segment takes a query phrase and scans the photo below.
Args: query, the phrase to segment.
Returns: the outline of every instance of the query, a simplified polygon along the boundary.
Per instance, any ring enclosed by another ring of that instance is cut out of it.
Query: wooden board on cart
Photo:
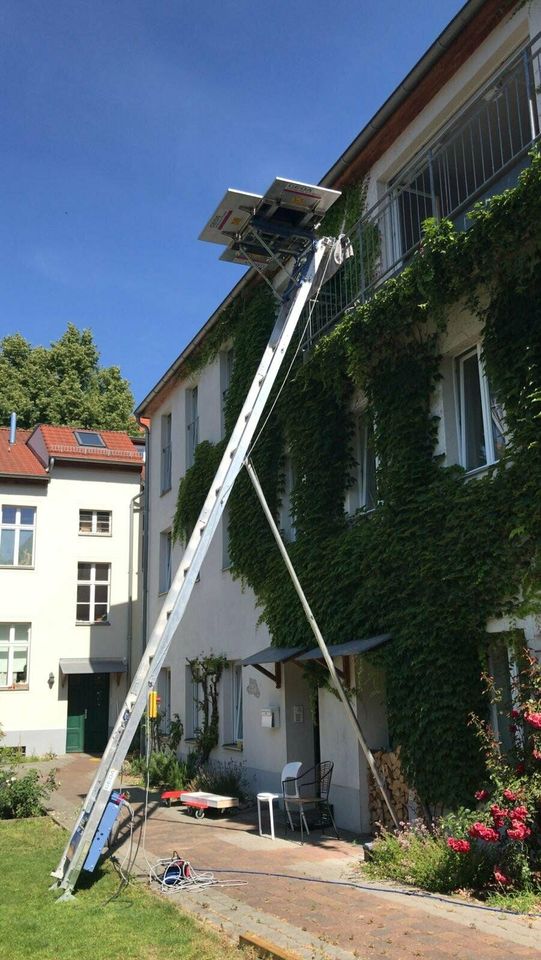
[[[167,791],[161,794],[161,799],[170,803],[174,800],[178,800],[192,810],[197,818],[205,817],[205,813],[207,809],[217,810],[223,813],[227,809],[240,806],[238,798],[225,796],[202,791],[198,792],[178,791]]]

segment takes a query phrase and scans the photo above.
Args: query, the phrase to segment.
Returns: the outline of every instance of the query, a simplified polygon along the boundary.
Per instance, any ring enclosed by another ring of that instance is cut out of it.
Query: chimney
[[[11,413],[10,422],[9,445],[12,446],[16,443],[16,425],[17,419],[16,414],[17,413],[13,412]]]

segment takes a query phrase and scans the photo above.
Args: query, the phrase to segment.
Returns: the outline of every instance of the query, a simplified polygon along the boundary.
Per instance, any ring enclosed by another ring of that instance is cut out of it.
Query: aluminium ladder
[[[306,237],[307,230],[291,275],[292,283],[282,298],[272,333],[194,529],[163,605],[83,806],[57,868],[51,875],[57,879],[55,886],[64,890],[60,900],[69,898],[76,884],[112,790],[147,704],[148,693],[154,686],[176,631],[181,621],[214,533],[222,516],[233,485],[248,455],[253,438],[303,309],[310,296],[327,279],[329,263],[334,256],[338,265],[340,239]]]

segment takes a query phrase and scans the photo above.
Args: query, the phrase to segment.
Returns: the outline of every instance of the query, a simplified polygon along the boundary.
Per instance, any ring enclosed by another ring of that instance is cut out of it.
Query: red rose
[[[541,713],[526,713],[524,718],[529,725],[537,729],[541,729]]]
[[[535,760],[541,760],[541,751],[534,749],[533,748],[532,755]]]
[[[510,811],[510,816],[512,820],[516,820],[520,821],[525,819],[528,815],[528,811],[526,806],[522,805],[516,807]]]
[[[520,775],[524,774],[525,770],[525,765],[522,761],[516,765],[515,769],[516,773]]]
[[[513,719],[517,719],[520,717],[520,713],[518,710],[514,709],[512,709],[511,712],[511,716]]]
[[[489,795],[488,791],[484,789],[482,789],[474,793],[474,795],[475,799],[479,801],[483,801],[487,799]]]
[[[497,883],[505,886],[510,884],[511,880],[504,874],[503,874],[499,868],[495,866],[493,872],[494,877]]]
[[[506,831],[509,839],[519,841],[525,840],[531,833],[531,829],[520,821],[516,820],[512,822],[512,827]]]
[[[517,800],[518,796],[515,792],[509,789],[505,789],[503,792],[503,798],[511,802],[515,802]]]
[[[488,842],[497,842],[500,840],[500,836],[498,832],[482,823],[476,822],[470,827],[468,832],[470,837],[482,839]]]
[[[457,839],[451,837],[447,839],[447,845],[454,851],[458,853],[466,853],[470,851],[471,847],[469,841],[464,839]]]

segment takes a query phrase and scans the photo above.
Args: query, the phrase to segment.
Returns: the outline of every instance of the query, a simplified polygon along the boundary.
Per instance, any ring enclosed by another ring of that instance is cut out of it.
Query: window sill
[[[22,564],[17,565],[13,564],[0,564],[0,569],[7,570],[11,569],[16,570],[34,570],[36,566],[32,565]]]
[[[111,626],[111,622],[107,620],[108,621],[76,621],[75,624],[77,626],[86,626],[86,627],[90,626],[94,627],[95,626]]]
[[[234,752],[243,752],[243,742],[234,742],[232,743],[226,743],[222,744],[222,748],[229,751]]]
[[[112,532],[104,533],[79,531],[79,536],[84,537],[91,537],[108,538],[112,537]]]
[[[497,467],[500,461],[495,461],[492,463],[483,465],[479,467],[465,472],[465,480],[473,479],[477,477],[481,477],[485,475],[490,471]]]
[[[172,490],[172,486],[168,486],[170,487],[161,490],[160,493],[160,497],[164,496]]]
[[[184,742],[189,745],[193,745],[197,743],[197,739],[194,737],[184,737]]]
[[[14,684],[9,686],[0,686],[0,692],[15,691],[29,691],[29,684]]]

